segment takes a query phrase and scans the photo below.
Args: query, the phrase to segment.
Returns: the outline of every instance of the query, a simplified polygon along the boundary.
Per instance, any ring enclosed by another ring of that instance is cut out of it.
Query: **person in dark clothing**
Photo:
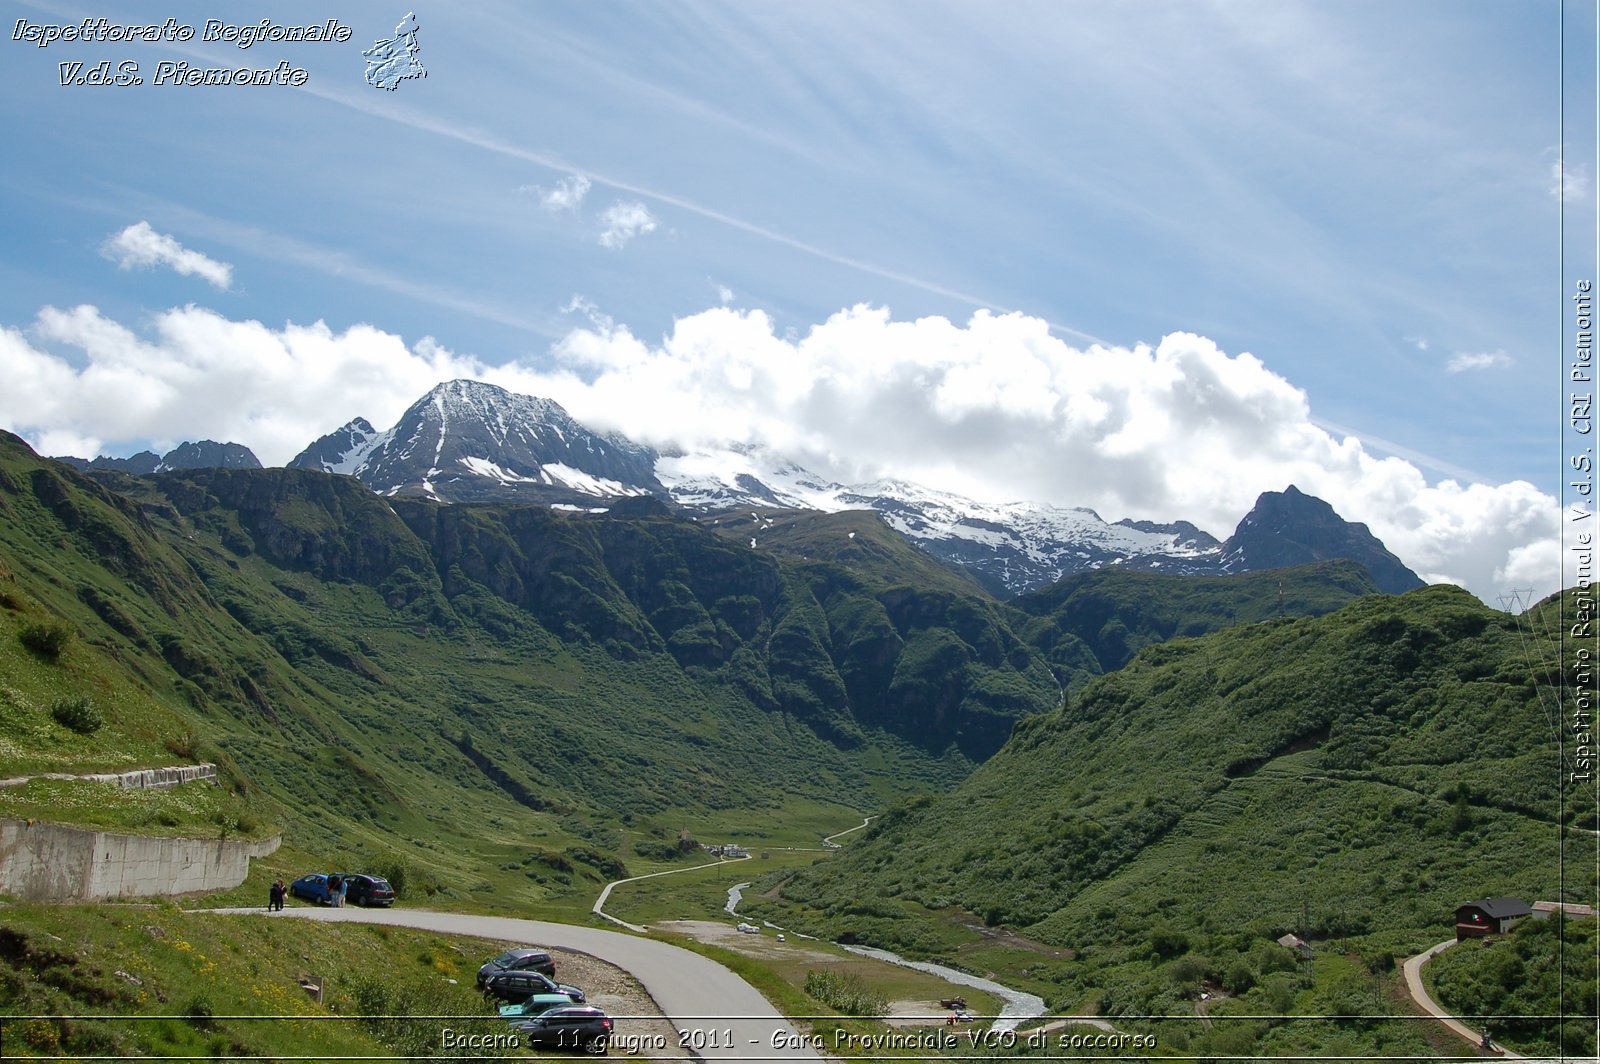
[[[284,907],[284,902],[286,890],[281,878],[272,884],[269,893],[269,911],[282,911]]]

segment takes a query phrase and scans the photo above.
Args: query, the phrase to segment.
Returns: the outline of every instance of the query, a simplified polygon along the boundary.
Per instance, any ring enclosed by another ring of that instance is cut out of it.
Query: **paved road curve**
[[[1402,969],[1408,990],[1419,1006],[1454,1033],[1476,1046],[1481,1041],[1481,1031],[1475,1031],[1450,1014],[1436,1003],[1426,991],[1421,974],[1423,966],[1437,954],[1458,944],[1454,937],[1404,961]],[[1506,1060],[1523,1060],[1527,1059],[1518,1054],[1497,1046],[1495,1051],[1500,1058]]]
[[[432,931],[568,948],[601,958],[632,973],[678,1029],[685,1032],[696,1055],[707,1060],[773,1061],[823,1060],[761,994],[729,969],[692,951],[655,940],[600,929],[540,921],[416,910],[296,908],[272,914],[270,918],[294,917],[327,921],[366,922],[418,928]],[[210,911],[254,914],[266,918],[261,909]]]

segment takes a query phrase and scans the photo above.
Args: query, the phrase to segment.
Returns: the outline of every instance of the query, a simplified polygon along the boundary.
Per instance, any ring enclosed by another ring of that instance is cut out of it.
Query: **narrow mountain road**
[[[1447,1012],[1432,999],[1425,988],[1421,974],[1423,966],[1437,954],[1457,944],[1457,939],[1451,938],[1405,961],[1402,968],[1407,988],[1415,1002],[1425,1011],[1454,1033],[1476,1046],[1481,1045],[1482,1031],[1475,1031]],[[1504,1060],[1523,1060],[1528,1059],[1496,1045],[1495,1054]]]
[[[603,908],[613,889],[617,886],[628,883],[728,864],[751,859],[746,857],[715,861],[679,869],[675,869],[612,881],[605,885],[592,908],[592,912],[608,921],[638,933],[648,933],[647,928],[624,921],[619,918],[605,912]]]
[[[822,840],[822,842],[832,842],[841,835],[847,835],[851,832],[858,832],[877,818],[877,814],[868,818],[853,827],[848,827],[840,832],[835,832]]]
[[[762,995],[729,969],[696,953],[660,941],[596,928],[511,918],[403,909],[327,909],[306,907],[268,914],[259,909],[194,910],[195,914],[248,914],[258,918],[295,918],[335,922],[364,922],[564,948],[592,955],[627,970],[639,981],[680,1033],[692,1056],[705,1060],[771,1061],[819,1061],[823,1059]]]

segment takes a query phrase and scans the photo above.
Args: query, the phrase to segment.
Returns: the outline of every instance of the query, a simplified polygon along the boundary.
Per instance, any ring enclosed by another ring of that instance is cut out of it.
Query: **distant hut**
[[[1516,921],[1530,915],[1533,909],[1526,901],[1512,897],[1467,902],[1456,909],[1456,935],[1458,941],[1507,932]]]
[[[1311,960],[1315,954],[1313,948],[1297,935],[1290,933],[1284,935],[1277,939],[1278,944],[1294,953],[1302,960]]]
[[[1596,909],[1586,904],[1543,901],[1536,901],[1532,907],[1532,914],[1535,919],[1547,919],[1555,912],[1561,912],[1567,917],[1573,919],[1594,919],[1597,915]]]

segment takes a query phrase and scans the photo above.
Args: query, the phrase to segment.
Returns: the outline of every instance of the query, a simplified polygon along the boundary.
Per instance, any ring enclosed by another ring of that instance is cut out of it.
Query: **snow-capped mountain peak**
[[[345,425],[318,439],[287,464],[289,468],[317,469],[326,472],[342,474],[353,474],[376,444],[381,436],[365,418],[357,417]]]
[[[414,493],[450,501],[523,499],[577,505],[603,498],[661,492],[653,472],[655,452],[617,435],[591,432],[552,400],[517,394],[484,382],[457,380],[441,383],[407,409],[393,428],[364,439],[351,426],[372,427],[360,419],[314,444],[291,464],[320,460],[331,471],[352,473],[381,494]],[[318,450],[332,438],[333,462]]]

